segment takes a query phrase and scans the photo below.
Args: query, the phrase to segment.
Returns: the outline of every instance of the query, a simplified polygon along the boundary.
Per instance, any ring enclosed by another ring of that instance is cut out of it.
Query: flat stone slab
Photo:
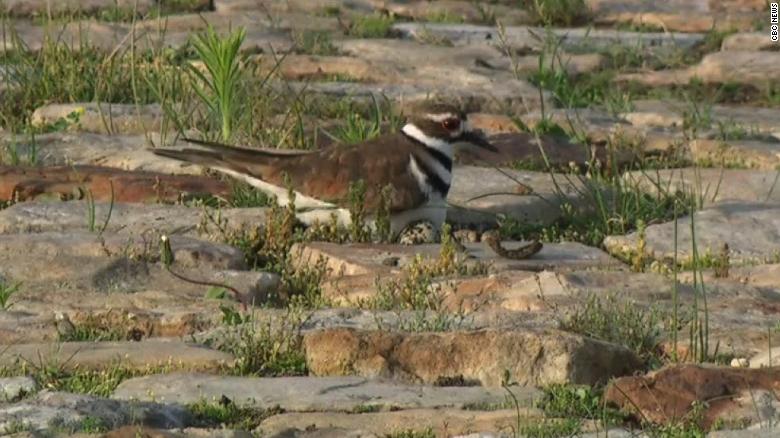
[[[726,36],[723,40],[721,47],[721,51],[744,51],[771,50],[775,43],[766,38],[766,34],[763,32],[740,32]]]
[[[186,408],[179,406],[163,405],[151,402],[127,402],[96,397],[87,395],[44,391],[34,396],[15,403],[0,406],[0,430],[11,430],[15,427],[23,426],[36,435],[45,432],[62,433],[62,429],[75,431],[86,428],[99,426],[111,430],[125,425],[148,426],[163,428],[179,428],[192,424],[193,418]]]
[[[742,140],[709,140],[699,139],[689,143],[691,157],[694,162],[704,163],[713,166],[732,167],[736,166],[754,169],[771,170],[780,169],[780,141]]]
[[[473,71],[475,66],[483,66],[499,72],[514,72],[514,67],[523,76],[539,71],[539,55],[517,56],[514,66],[497,47],[481,44],[474,44],[455,46],[427,44],[412,40],[386,39],[348,39],[334,42],[339,51],[360,59],[384,63],[390,66],[390,71],[401,67],[408,70],[409,75],[397,79],[401,82],[413,82],[416,71],[421,65],[450,65],[467,68]],[[560,60],[546,60],[555,63],[556,67],[561,67],[571,74],[582,74],[600,69],[604,60],[602,56],[597,54],[579,54],[559,53]],[[480,73],[490,76],[495,76],[496,72],[481,68]]]
[[[718,256],[724,244],[728,244],[731,264],[739,264],[776,262],[780,256],[780,204],[754,203],[737,201],[729,202],[724,201],[694,213],[696,244],[700,255]],[[655,260],[670,262],[674,255],[674,221],[648,226],[645,231],[646,253]],[[692,256],[691,217],[687,216],[678,219],[678,262],[690,261]],[[609,236],[604,241],[605,248],[612,254],[623,257],[634,252],[637,247],[638,233],[632,233],[626,236]]]
[[[147,133],[160,131],[163,118],[163,111],[159,104],[142,105],[107,103],[90,103],[50,104],[37,108],[31,116],[31,124],[37,127],[52,125],[64,120],[68,125],[66,130],[106,134],[139,135]]]
[[[204,176],[186,175],[172,175],[138,171],[132,172],[107,167],[75,165],[71,166],[37,167],[0,165],[0,200],[18,202],[36,199],[65,200],[92,198],[97,201],[110,202],[112,199],[117,202],[173,203],[195,198],[214,196],[229,200],[232,196],[232,190],[228,183]]]
[[[538,89],[529,82],[508,77],[499,79],[476,74],[463,74],[453,77],[465,83],[461,85],[442,83],[440,79],[442,75],[450,75],[452,67],[444,66],[443,68],[429,67],[427,72],[421,72],[413,83],[379,83],[375,84],[354,82],[310,82],[288,81],[282,84],[276,84],[277,89],[289,89],[296,93],[305,93],[332,98],[349,98],[371,102],[373,98],[379,100],[388,99],[394,102],[403,102],[408,103],[431,99],[437,99],[450,102],[467,101],[480,111],[500,111],[508,106],[512,109],[521,112],[540,108],[540,94]],[[545,100],[549,99],[549,93],[545,92],[541,94]]]
[[[346,329],[325,329],[304,334],[307,365],[311,374],[321,376],[356,375],[397,379],[428,384],[451,380],[500,388],[507,371],[512,380],[523,386],[542,386],[552,384],[594,384],[606,381],[612,377],[630,374],[641,366],[638,357],[624,347],[557,330],[496,331],[490,330],[425,333],[394,333],[383,331],[362,331]]]
[[[780,202],[780,177],[777,171],[734,169],[691,168],[665,169],[650,171],[636,171],[625,174],[624,178],[632,184],[637,184],[641,189],[653,194],[661,192],[673,193],[677,191],[691,195],[693,199],[705,206],[724,201],[733,200],[747,202]]]
[[[35,392],[38,386],[33,378],[26,376],[20,376],[18,377],[8,377],[0,378],[0,397],[4,401],[10,401],[22,397],[27,394],[31,394]]]
[[[31,282],[47,279],[70,279],[83,278],[90,274],[102,275],[104,281],[119,280],[120,274],[130,274],[133,269],[144,270],[140,264],[159,262],[161,241],[154,234],[131,238],[115,235],[99,236],[95,233],[64,233],[48,232],[33,234],[10,234],[0,235],[0,272],[12,277]],[[246,269],[243,252],[231,246],[203,241],[183,236],[172,236],[170,240],[175,266],[183,268],[197,268],[207,270],[229,270]],[[49,268],[44,272],[39,271],[43,263]]]
[[[138,342],[70,342],[9,345],[0,359],[1,366],[11,367],[21,364],[59,363],[66,368],[73,368],[97,370],[107,369],[118,364],[133,369],[168,365],[182,369],[199,370],[213,370],[230,363],[235,359],[231,355],[199,345],[169,339],[151,339]]]
[[[696,33],[634,32],[606,29],[579,28],[551,28],[550,31],[556,36],[562,38],[563,48],[582,47],[599,48],[608,47],[618,44],[634,47],[639,46],[670,46],[689,48],[702,41],[705,35]],[[431,34],[445,38],[456,45],[480,44],[497,45],[500,40],[497,27],[461,24],[421,23],[397,23],[392,28],[404,37],[419,39]],[[537,38],[533,35],[545,35],[545,28],[520,26],[507,26],[505,30],[507,42],[515,49],[541,49],[544,43],[543,39]]]
[[[265,208],[228,208],[217,210],[187,207],[179,205],[136,204],[115,202],[112,209],[108,202],[94,202],[97,227],[101,227],[107,222],[105,233],[129,236],[139,236],[153,232],[174,236],[200,237],[208,239],[217,238],[216,227],[209,219],[222,222],[228,232],[234,232],[242,229],[251,230],[265,225],[267,212]],[[88,231],[87,214],[89,210],[89,203],[82,201],[68,202],[30,202],[18,203],[0,211],[0,234],[63,232],[71,233]],[[206,228],[200,226],[205,220]]]
[[[171,160],[164,160],[154,154],[149,150],[152,146],[144,135],[110,135],[81,132],[58,132],[36,136],[35,146],[26,138],[15,137],[8,134],[0,135],[0,144],[8,145],[12,144],[21,158],[29,157],[34,146],[38,165],[52,166],[91,165],[110,167],[125,170],[136,170],[156,172],[167,174],[202,174],[201,167],[192,165],[185,168],[181,163]]]
[[[510,169],[502,169],[503,173],[495,169],[472,166],[456,166],[453,173],[453,183],[447,199],[449,205],[448,220],[456,224],[481,223],[492,217],[494,223],[496,215],[502,214],[523,222],[542,223],[551,223],[560,217],[560,206],[562,202],[569,202],[577,205],[581,200],[579,194],[583,187],[576,177],[572,178],[562,174],[554,174],[554,180],[548,172],[515,171]],[[556,187],[556,182],[561,192]]]
[[[737,29],[742,30],[748,30],[752,29],[761,12],[758,2],[747,2],[711,1],[670,0],[665,2],[651,2],[640,0],[589,0],[585,3],[589,6],[591,15],[596,24],[614,26],[619,24],[657,27],[669,31],[692,32],[705,32],[715,29],[724,31]]]
[[[518,411],[509,408],[487,412],[472,410],[436,409],[413,409],[400,411],[357,414],[329,412],[325,413],[287,413],[273,416],[263,421],[259,428],[265,436],[271,436],[289,429],[296,429],[300,431],[329,429],[356,430],[380,436],[391,433],[409,430],[421,431],[430,428],[438,436],[451,436],[468,433],[476,430],[498,432],[508,430],[517,425]],[[522,409],[520,413],[524,420],[529,422],[541,420],[541,412],[534,409]]]
[[[628,73],[618,75],[616,80],[624,82],[634,82],[649,86],[685,85],[689,83],[691,79],[696,78],[707,84],[734,83],[751,85],[779,81],[780,75],[772,66],[776,66],[780,60],[780,52],[760,51],[741,52],[733,51],[708,53],[699,64],[683,69],[660,70],[642,73]]]
[[[721,124],[725,130],[737,127],[742,129],[747,133],[771,133],[779,130],[776,121],[780,115],[780,109],[776,108],[725,105],[715,104],[707,109],[711,121],[710,126],[715,129]],[[620,114],[620,117],[635,126],[673,128],[680,128],[684,125],[685,114],[692,110],[691,104],[685,102],[672,100],[653,100],[648,99],[632,101],[632,111]]]
[[[396,272],[413,261],[416,256],[420,255],[429,260],[435,260],[439,255],[441,248],[440,244],[408,245],[382,244],[340,244],[324,242],[313,242],[303,245],[295,245],[291,251],[294,256],[303,263],[315,261],[321,256],[325,257],[334,276],[350,276],[386,274]],[[499,257],[485,243],[465,243],[468,264],[477,262],[486,263],[493,272],[522,270],[527,271],[540,271],[548,269],[565,270],[593,268],[614,269],[622,267],[622,263],[599,249],[572,242],[545,244],[541,251],[528,259],[512,260]],[[504,245],[508,249],[528,243],[512,242]]]
[[[251,406],[262,408],[279,407],[287,411],[353,411],[358,407],[377,406],[384,409],[397,408],[401,409],[454,407],[459,408],[471,405],[504,403],[506,392],[500,388],[466,387],[443,387],[408,385],[359,377],[289,377],[267,378],[238,377],[183,373],[173,373],[147,376],[126,380],[119,385],[112,397],[121,400],[153,400],[166,403],[189,404],[204,400],[218,400],[224,395],[240,406]],[[540,392],[533,389],[524,389],[517,392],[521,405],[527,407]]]

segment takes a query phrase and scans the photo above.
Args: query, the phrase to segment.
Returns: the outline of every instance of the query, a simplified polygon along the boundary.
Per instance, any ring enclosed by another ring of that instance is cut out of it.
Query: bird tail
[[[157,148],[150,150],[156,155],[213,168],[220,168],[245,173],[250,166],[256,173],[263,173],[262,169],[274,162],[288,158],[310,153],[311,151],[282,152],[236,147],[209,141],[184,138],[186,142],[200,146],[204,149],[185,148],[181,149],[173,149]]]

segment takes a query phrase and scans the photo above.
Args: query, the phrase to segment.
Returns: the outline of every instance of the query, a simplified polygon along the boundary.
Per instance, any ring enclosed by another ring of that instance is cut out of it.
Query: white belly
[[[323,223],[330,222],[331,216],[335,213],[339,224],[347,228],[351,223],[351,215],[347,209],[339,208],[333,204],[318,200],[295,191],[296,216],[301,222],[307,225],[312,225],[318,222]],[[405,228],[412,223],[422,221],[428,221],[439,231],[446,218],[446,203],[442,200],[436,200],[417,208],[392,215],[390,219],[391,234],[394,238]],[[267,194],[275,196],[279,205],[285,206],[289,203],[288,190],[261,180],[225,168],[214,168],[221,172],[243,181]],[[368,225],[375,230],[373,218],[368,218]]]

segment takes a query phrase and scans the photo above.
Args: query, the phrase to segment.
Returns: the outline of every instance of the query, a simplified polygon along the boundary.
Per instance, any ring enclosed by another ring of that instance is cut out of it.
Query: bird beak
[[[498,149],[494,145],[490,143],[482,133],[477,131],[465,131],[456,139],[462,142],[466,142],[493,152],[498,152]]]

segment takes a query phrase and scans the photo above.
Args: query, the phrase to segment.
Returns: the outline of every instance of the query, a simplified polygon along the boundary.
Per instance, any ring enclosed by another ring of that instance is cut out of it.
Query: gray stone
[[[745,170],[737,169],[693,168],[680,168],[678,169],[665,169],[654,171],[636,171],[627,173],[624,178],[631,184],[635,184],[641,189],[653,194],[682,192],[689,195],[698,203],[705,206],[729,200],[734,200],[750,202],[780,202],[780,178],[777,171]]]
[[[144,105],[98,103],[74,103],[72,104],[50,104],[37,108],[31,116],[31,122],[34,126],[41,127],[53,125],[62,120],[67,123],[67,130],[72,131],[105,134],[136,135],[160,131],[163,114],[161,107],[156,104]]]
[[[281,277],[277,274],[268,272],[226,271],[219,271],[214,274],[210,281],[229,285],[246,295],[245,300],[249,303],[254,303],[259,305],[267,302],[278,290],[281,284]],[[225,296],[230,296],[229,292],[226,292]]]
[[[741,430],[723,430],[710,432],[707,436],[709,438],[773,438],[779,435],[780,431],[776,425],[776,421],[775,419],[771,425],[757,425],[760,427],[752,427]]]
[[[73,432],[80,430],[84,424],[95,426],[96,421],[102,426],[111,429],[130,424],[164,428],[184,427],[193,421],[188,410],[180,406],[169,406],[146,402],[127,402],[100,398],[86,395],[44,391],[31,398],[16,403],[0,406],[0,431],[21,427],[38,432],[62,430]]]
[[[491,430],[500,431],[507,430],[516,425],[518,413],[515,409],[503,409],[491,411],[444,409],[413,409],[391,412],[376,412],[359,414],[334,412],[320,413],[287,413],[273,416],[263,421],[259,428],[265,436],[313,436],[302,434],[306,430],[318,430],[323,432],[327,430],[360,431],[357,435],[335,435],[339,437],[346,436],[385,436],[389,433],[407,431],[423,431],[429,429],[437,436],[452,436],[474,430]],[[535,409],[521,408],[520,415],[529,422],[542,417],[541,412]],[[282,435],[285,430],[295,430],[298,435]]]
[[[284,428],[277,433],[266,435],[269,438],[380,438],[381,436],[373,433],[360,430],[348,430],[336,427],[337,428],[322,428],[312,429],[306,428],[302,429],[292,428]]]
[[[765,32],[741,32],[726,36],[723,40],[721,47],[721,51],[746,51],[769,50],[775,45],[767,35]]]
[[[759,6],[759,2],[742,1],[734,2],[729,1],[683,0],[671,0],[663,2],[657,2],[642,0],[586,0],[586,4],[596,25],[611,26],[622,24],[659,27],[666,31],[697,32],[707,32],[713,29],[724,31],[733,30],[749,30],[755,28],[755,22],[763,11]]]
[[[708,140],[698,139],[689,143],[691,158],[696,162],[725,167],[744,167],[754,169],[771,170],[780,169],[780,141],[738,140]]]
[[[711,119],[711,127],[717,131],[718,127],[727,130],[734,128],[741,128],[749,134],[771,133],[778,130],[776,121],[780,116],[780,109],[744,106],[710,105],[704,104],[699,108],[694,108],[691,103],[671,100],[638,100],[632,102],[632,111],[619,115],[632,124],[637,126],[675,128],[679,128],[683,126],[685,115],[698,110]]]
[[[413,262],[417,256],[422,256],[423,260],[433,261],[440,255],[440,244],[408,245],[382,244],[341,244],[322,242],[312,242],[292,247],[291,253],[299,263],[310,263],[324,257],[332,275],[338,279],[343,276],[384,276],[398,271]],[[481,263],[489,266],[491,271],[497,272],[521,270],[528,271],[541,271],[547,269],[568,270],[594,268],[607,269],[621,268],[622,264],[599,249],[572,242],[565,242],[556,244],[545,244],[541,251],[529,258],[520,260],[508,260],[497,255],[483,243],[465,243],[467,257],[464,261],[467,265]],[[394,266],[387,266],[386,259],[395,259]],[[509,250],[518,243],[510,243],[505,245]]]
[[[89,133],[75,133],[60,132],[36,136],[34,145],[28,137],[13,136],[9,134],[2,135],[0,143],[13,148],[20,157],[30,157],[34,149],[37,160],[36,164],[50,166],[80,164],[87,164],[118,168],[126,170],[141,170],[172,174],[201,173],[201,167],[192,165],[186,166],[177,161],[160,159],[149,150],[152,146],[144,135],[108,135]]]
[[[60,265],[64,268],[78,265],[78,261],[109,259],[124,258],[141,261],[159,261],[160,241],[156,235],[139,236],[134,239],[129,237],[112,235],[100,237],[95,233],[57,233],[48,232],[33,234],[12,234],[0,235],[0,260],[4,260],[2,270],[8,273],[16,271],[21,278],[35,278],[36,269],[31,266],[24,266],[23,259],[37,259],[38,264],[46,262]],[[237,249],[227,245],[206,242],[183,236],[171,236],[170,240],[175,263],[180,266],[189,268],[238,269],[245,267],[244,254]],[[60,274],[51,264],[50,271],[46,277],[55,278]],[[37,276],[43,274],[38,271]]]
[[[725,201],[694,213],[695,235],[699,255],[717,256],[724,244],[728,244],[730,252],[730,260],[733,264],[756,263],[767,263],[780,258],[780,204],[742,202],[738,201],[729,202]],[[675,224],[670,222],[648,226],[645,231],[646,251],[653,259],[667,262],[672,260],[674,253],[674,240]],[[678,262],[690,261],[692,256],[691,217],[687,216],[678,219]],[[610,253],[624,256],[636,251],[638,238],[637,232],[624,236],[609,236],[604,241],[604,245]]]
[[[0,393],[4,401],[8,401],[16,399],[35,392],[37,389],[37,384],[33,378],[24,376],[18,377],[8,377],[0,378]]]
[[[227,232],[237,232],[243,229],[250,230],[264,226],[266,219],[266,208],[243,208],[214,210],[172,205],[134,204],[115,203],[112,209],[109,203],[95,202],[95,216],[100,228],[108,220],[105,233],[132,237],[147,234],[151,232],[173,236],[201,237],[217,239],[224,237],[216,235],[216,226],[213,222],[220,222]],[[36,233],[51,232],[81,232],[88,231],[87,215],[89,203],[81,201],[69,202],[28,202],[15,204],[8,208],[0,210],[0,234]]]
[[[58,364],[65,369],[72,369],[76,367],[80,369],[103,370],[119,365],[132,369],[140,369],[171,364],[185,369],[200,370],[214,370],[233,361],[234,356],[199,345],[171,339],[158,338],[135,342],[75,342],[20,344],[8,346],[0,359],[0,364],[6,367],[12,367],[23,363],[32,364]]]
[[[121,383],[114,393],[113,398],[123,400],[154,400],[167,403],[188,404],[204,400],[218,400],[223,394],[240,406],[252,406],[263,408],[278,406],[287,411],[351,411],[360,406],[372,405],[405,409],[415,408],[460,407],[476,404],[498,404],[505,400],[505,392],[500,388],[466,387],[441,387],[409,385],[367,379],[359,377],[289,377],[269,378],[235,377],[200,374],[173,373],[162,375],[154,375],[130,379]],[[539,394],[535,389],[519,390],[516,395],[524,406],[528,406],[532,399]]]
[[[522,222],[550,224],[561,216],[561,203],[568,202],[576,205],[580,199],[579,194],[584,188],[581,181],[576,177],[560,174],[552,174],[545,172],[517,171],[506,169],[499,170],[472,166],[461,166],[454,169],[453,183],[448,196],[448,203],[451,207],[448,212],[448,221],[457,224],[495,222],[496,215],[504,215]]]
[[[780,53],[776,52],[760,51],[745,52],[739,51],[724,51],[707,54],[699,64],[682,69],[661,70],[643,73],[629,73],[620,75],[615,79],[622,82],[634,81],[649,86],[684,85],[689,83],[691,79],[696,78],[707,84],[732,83],[751,85],[764,84],[780,80],[780,72],[773,68],[780,62]]]
[[[502,78],[493,78],[468,72],[464,70],[456,71],[450,66],[424,66],[412,83],[394,84],[377,84],[346,82],[303,82],[289,81],[276,87],[290,88],[294,93],[305,93],[332,98],[350,98],[371,102],[371,96],[380,101],[387,98],[391,101],[408,103],[435,98],[451,102],[468,102],[471,107],[483,111],[505,111],[507,107],[522,112],[540,108],[540,91],[528,82],[508,77]],[[440,82],[443,74],[452,80],[445,83]],[[549,91],[542,92],[545,100],[549,100]]]
[[[561,38],[563,48],[577,48],[588,47],[592,49],[609,47],[618,44],[630,47],[643,46],[672,46],[676,48],[689,48],[702,41],[705,35],[692,33],[636,32],[622,31],[610,29],[576,28],[563,29],[551,27],[550,31],[557,37]],[[428,33],[446,38],[456,45],[478,44],[499,45],[498,29],[494,27],[464,24],[398,23],[392,27],[404,37],[419,39]],[[517,50],[541,49],[544,43],[544,38],[537,38],[533,35],[545,35],[545,28],[518,26],[506,26],[505,31],[508,44]]]
[[[388,67],[401,67],[406,74],[398,80],[409,83],[416,81],[415,76],[424,71],[419,68],[424,65],[455,66],[478,72],[486,76],[496,76],[495,70],[512,73],[516,72],[525,75],[538,72],[540,57],[536,55],[519,56],[511,62],[498,48],[481,44],[472,44],[454,47],[428,44],[410,40],[386,39],[349,39],[335,42],[340,52],[359,58],[388,64]],[[597,54],[578,54],[560,53],[557,59],[546,59],[550,66],[558,67],[562,65],[565,70],[571,74],[581,74],[598,70],[602,65],[604,60],[602,56]]]

